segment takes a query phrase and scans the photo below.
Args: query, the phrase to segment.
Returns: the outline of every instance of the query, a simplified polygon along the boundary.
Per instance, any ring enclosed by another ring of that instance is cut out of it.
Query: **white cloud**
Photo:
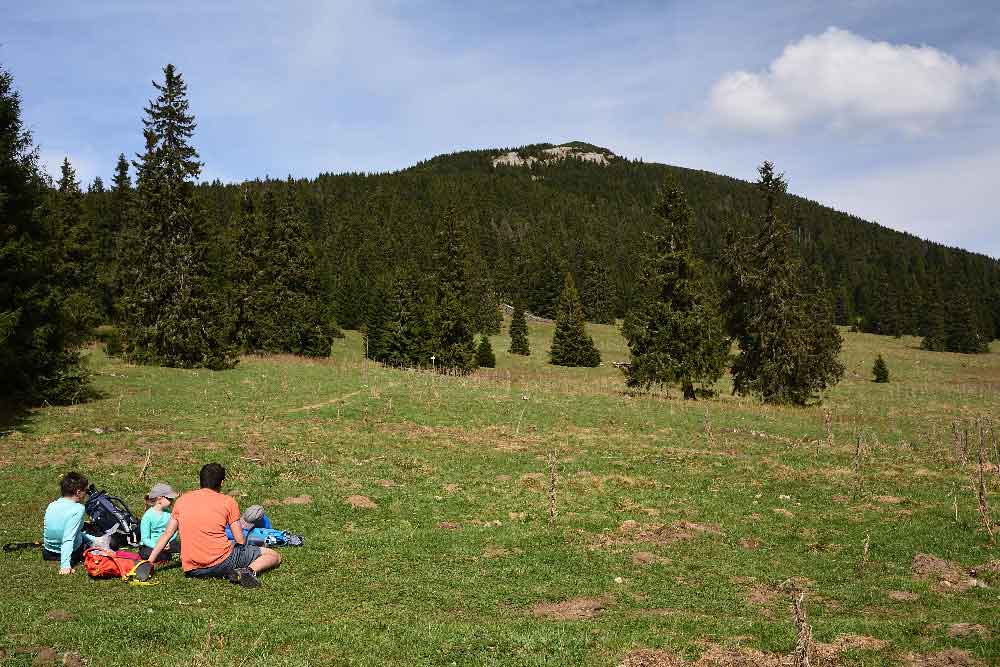
[[[994,56],[969,65],[961,62],[951,55],[933,47],[872,41],[838,28],[830,28],[821,34],[808,36],[786,46],[782,53],[761,73],[737,71],[726,74],[712,86],[708,101],[709,116],[717,124],[735,129],[774,132],[789,131],[811,123],[842,129],[853,127],[886,127],[912,133],[926,131],[945,118],[970,108],[980,93],[1000,83],[1000,58]]]

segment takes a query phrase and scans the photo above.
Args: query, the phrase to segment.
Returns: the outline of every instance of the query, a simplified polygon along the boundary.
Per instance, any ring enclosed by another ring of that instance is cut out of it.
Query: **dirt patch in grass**
[[[933,582],[930,587],[937,592],[965,592],[974,587],[985,587],[984,583],[973,577],[958,563],[927,554],[916,554],[911,567],[914,579]]]
[[[684,667],[688,664],[684,660],[669,652],[662,650],[639,649],[626,654],[620,664],[620,667]]]
[[[975,568],[976,572],[983,572],[996,574],[1000,574],[1000,559],[995,559]]]
[[[377,504],[372,500],[366,496],[360,495],[352,495],[344,498],[344,503],[354,508],[365,509],[373,509],[377,508]]]
[[[63,609],[53,609],[46,614],[46,618],[51,621],[63,622],[64,621],[69,621],[73,619],[73,615],[69,612]]]
[[[19,647],[14,650],[14,654],[29,655],[35,655],[31,663],[33,667],[47,667],[51,665],[57,665],[59,661],[59,655],[56,650],[50,647],[42,646],[31,646],[27,647]]]
[[[781,656],[761,652],[757,650],[741,648],[724,647],[712,644],[708,647],[699,660],[695,663],[695,667],[783,667],[786,663]]]
[[[940,651],[922,654],[909,653],[902,664],[906,667],[980,667],[985,664],[970,655],[967,650],[955,649],[947,649]]]
[[[860,635],[843,635],[836,638],[832,643],[816,643],[815,648],[819,664],[823,665],[836,664],[841,654],[845,651],[880,651],[888,648],[888,642],[868,636]]]
[[[594,548],[623,546],[644,543],[666,546],[682,540],[689,540],[703,534],[722,535],[721,529],[716,526],[708,524],[702,524],[681,520],[668,524],[642,524],[633,520],[627,520],[621,524],[617,530],[599,534],[594,539]]]
[[[482,554],[482,557],[487,558],[500,558],[515,554],[519,554],[523,553],[523,550],[516,548],[512,551],[502,547],[494,546],[490,546],[485,549]]]
[[[957,638],[970,637],[974,636],[984,639],[989,639],[991,635],[990,629],[983,625],[972,623],[953,623],[948,626],[947,633],[949,637]]]
[[[619,667],[787,667],[795,664],[795,658],[790,655],[784,656],[741,647],[725,647],[715,644],[708,644],[700,658],[693,662],[688,662],[669,652],[661,650],[638,649],[626,654]],[[864,650],[879,651],[889,646],[887,642],[871,637],[859,635],[844,635],[836,638],[832,643],[816,643],[812,664],[827,667],[839,665],[842,652],[852,650]]]
[[[85,667],[87,664],[77,652],[68,652],[63,654],[62,663],[62,667]]]
[[[583,620],[595,618],[607,607],[607,598],[596,598],[580,597],[558,602],[538,602],[531,609],[531,614],[536,617],[547,618],[555,620]]]
[[[892,600],[900,602],[905,602],[918,600],[920,598],[918,594],[906,591],[890,591],[887,596]]]
[[[667,558],[648,552],[641,551],[633,554],[632,557],[632,562],[637,565],[645,566],[657,564],[668,564],[672,563],[671,559]]]
[[[747,595],[747,602],[752,605],[761,606],[770,606],[782,593],[773,587],[765,585],[756,585],[751,588]]]
[[[308,495],[299,495],[301,496],[287,497],[281,501],[280,504],[287,505],[304,505],[312,503],[312,496]],[[276,504],[278,501],[268,501],[272,504]]]

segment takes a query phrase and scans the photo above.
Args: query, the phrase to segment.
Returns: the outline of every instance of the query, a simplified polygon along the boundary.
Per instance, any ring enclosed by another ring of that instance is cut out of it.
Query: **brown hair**
[[[88,479],[82,474],[75,472],[70,472],[63,476],[60,482],[60,488],[63,497],[67,497],[72,496],[79,491],[86,491],[89,485]]]

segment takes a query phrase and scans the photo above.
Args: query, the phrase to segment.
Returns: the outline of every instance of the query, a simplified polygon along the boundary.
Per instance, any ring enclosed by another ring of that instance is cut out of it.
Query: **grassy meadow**
[[[284,549],[285,562],[254,592],[220,581],[188,580],[177,567],[157,573],[155,587],[89,579],[82,570],[63,578],[34,551],[0,554],[0,580],[9,592],[0,608],[0,664],[171,667],[191,665],[612,665],[643,666],[788,664],[798,636],[789,601],[800,591],[817,650],[814,665],[995,665],[1000,657],[1000,552],[990,547],[977,510],[975,454],[965,463],[951,436],[953,421],[997,413],[1000,402],[1000,351],[977,356],[922,352],[916,339],[844,333],[846,376],[819,407],[774,408],[730,396],[724,379],[719,399],[685,403],[675,395],[629,396],[612,362],[628,356],[614,327],[590,326],[605,359],[598,369],[563,369],[545,364],[551,325],[530,322],[532,357],[510,357],[505,335],[492,338],[499,366],[459,378],[366,364],[357,333],[336,342],[330,360],[246,357],[233,371],[213,372],[130,366],[90,349],[88,362],[101,398],[82,405],[41,408],[6,429],[0,441],[0,541],[37,540],[45,505],[57,495],[60,475],[73,468],[126,501],[141,516],[143,494],[156,480],[192,490],[202,463],[219,460],[230,471],[225,488],[243,506],[262,501],[276,526],[305,534],[305,547]],[[985,483],[995,519],[1000,520],[1000,463],[991,449]],[[871,383],[871,365],[880,352],[892,371],[889,385]],[[554,457],[555,517],[550,517]]]

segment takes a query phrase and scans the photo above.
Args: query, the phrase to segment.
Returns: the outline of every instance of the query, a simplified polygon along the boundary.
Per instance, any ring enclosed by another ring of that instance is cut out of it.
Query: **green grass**
[[[89,363],[102,398],[83,405],[40,409],[0,441],[0,540],[33,540],[62,473],[75,468],[141,509],[141,495],[155,480],[193,489],[201,463],[218,460],[230,470],[226,488],[244,505],[266,500],[274,524],[306,534],[306,547],[284,550],[285,562],[254,592],[221,581],[189,581],[177,570],[162,571],[151,588],[59,575],[34,552],[0,555],[0,576],[10,592],[0,610],[0,650],[42,646],[79,653],[92,665],[614,665],[635,647],[663,648],[693,660],[712,642],[783,654],[795,647],[795,629],[781,585],[793,577],[807,588],[806,606],[817,641],[858,633],[889,642],[883,650],[845,653],[843,664],[892,665],[905,654],[959,646],[986,662],[1000,658],[1000,574],[983,574],[990,587],[942,595],[911,576],[913,555],[925,552],[972,567],[997,558],[978,522],[970,467],[956,462],[949,428],[954,419],[997,412],[1000,354],[969,356],[921,352],[916,341],[845,333],[846,379],[828,394],[823,407],[777,408],[730,396],[726,379],[717,400],[686,403],[668,395],[628,396],[612,362],[628,355],[614,327],[590,326],[606,363],[598,369],[559,369],[545,364],[551,327],[530,322],[532,357],[511,357],[506,336],[492,337],[499,367],[460,378],[384,368],[364,362],[356,333],[336,343],[331,359],[313,362],[288,357],[246,358],[234,371],[214,372],[127,366],[91,350]],[[625,520],[668,525],[684,520],[719,529],[665,544],[630,543],[618,529]],[[607,608],[593,619],[561,621],[531,615],[535,603],[601,597]],[[547,514],[547,456],[558,455],[557,519],[550,527]],[[948,637],[947,626],[962,621],[990,627],[993,639]],[[853,472],[854,434],[868,434],[861,494]],[[882,352],[893,377],[887,386],[871,383],[871,364]],[[343,502],[351,494],[369,496],[379,507],[356,510]],[[835,445],[827,447],[823,408],[833,411]],[[670,560],[642,566],[631,557],[642,550]],[[913,591],[916,601],[893,602],[888,591]],[[772,594],[763,606],[748,602],[751,589]],[[1000,480],[987,479],[994,507],[1000,504]],[[30,665],[34,656],[21,652],[1,664]],[[871,563],[859,565],[866,533],[871,539]],[[153,457],[144,481],[137,476],[149,449]],[[69,611],[69,621],[46,618],[53,609]],[[281,500],[310,495],[308,504],[283,504]]]

